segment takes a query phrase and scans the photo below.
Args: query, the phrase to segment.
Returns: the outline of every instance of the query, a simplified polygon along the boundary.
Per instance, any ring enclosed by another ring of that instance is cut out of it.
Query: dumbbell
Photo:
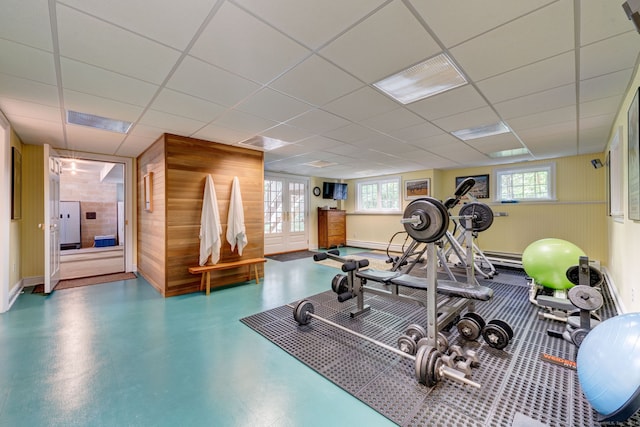
[[[315,314],[313,304],[307,300],[301,300],[296,306],[286,305],[293,309],[293,316],[296,322],[301,326],[309,324],[311,319],[315,319],[325,324],[336,328],[342,331],[370,342],[377,346],[384,348],[400,356],[408,359],[414,362],[416,376],[419,382],[429,387],[435,386],[441,379],[446,378],[460,382],[477,388],[481,388],[480,384],[470,380],[465,377],[465,373],[456,370],[448,366],[444,363],[443,354],[432,346],[426,345],[419,347],[415,356],[411,355],[393,347],[340,325]]]
[[[401,335],[398,339],[397,343],[400,350],[408,354],[415,355],[418,347],[418,341],[426,337],[427,333],[425,329],[421,325],[415,324],[410,324],[405,331],[405,334]]]

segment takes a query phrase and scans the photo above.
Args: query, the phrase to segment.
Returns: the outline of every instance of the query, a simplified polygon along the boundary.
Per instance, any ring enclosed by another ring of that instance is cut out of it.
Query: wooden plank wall
[[[164,160],[166,166],[166,187],[161,190],[155,185],[157,180],[154,172],[154,215],[158,199],[166,201],[166,218],[164,225],[166,236],[164,243],[166,254],[164,261],[166,278],[162,292],[165,297],[199,291],[200,277],[188,274],[188,267],[198,265],[200,220],[206,175],[211,173],[214,182],[223,231],[220,263],[264,256],[263,171],[263,152],[168,134],[163,136]],[[227,218],[232,182],[236,175],[239,179],[241,188],[248,242],[241,257],[236,250],[232,253],[226,240]],[[247,267],[238,269],[225,270],[211,273],[212,287],[247,281]],[[139,223],[139,235],[143,233],[143,224]],[[260,276],[264,274],[262,263],[259,267]],[[138,206],[141,211],[142,200],[139,196]],[[156,191],[163,191],[164,196],[157,195]],[[146,244],[139,240],[139,248]],[[148,241],[155,247],[157,242]]]
[[[137,158],[137,239],[137,269],[151,285],[155,287],[161,294],[165,295],[166,283],[166,213],[165,208],[166,204],[165,185],[166,170],[165,147],[165,138],[163,136]],[[144,210],[144,175],[153,172],[152,186],[153,198],[153,211],[149,212]]]

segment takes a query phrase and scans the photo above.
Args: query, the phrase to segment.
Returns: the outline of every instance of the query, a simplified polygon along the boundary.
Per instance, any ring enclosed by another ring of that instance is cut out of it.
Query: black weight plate
[[[584,310],[593,311],[599,309],[603,304],[603,298],[601,294],[597,289],[582,285],[572,287],[568,292],[568,296],[571,303],[580,309]]]
[[[294,318],[299,325],[305,325],[309,323],[312,317],[308,313],[314,314],[314,306],[310,301],[306,300],[301,300],[296,306],[293,312]]]
[[[508,345],[509,341],[509,334],[502,327],[497,324],[491,322],[485,326],[482,331],[482,335],[485,341],[490,347],[495,348],[500,350],[504,348]]]
[[[604,279],[602,272],[594,267],[589,266],[589,286],[594,287],[599,286],[603,283]],[[566,272],[566,276],[569,281],[575,285],[579,285],[579,265],[574,265],[576,266],[569,267]]]
[[[416,355],[417,346],[416,342],[410,336],[406,335],[401,335],[398,339],[397,344],[399,349],[404,352],[412,355]]]
[[[513,337],[514,333],[512,329],[509,324],[502,320],[498,319],[494,319],[490,321],[489,320],[489,324],[495,324],[499,326],[506,331],[508,335],[510,341]]]
[[[439,370],[442,364],[442,353],[436,350],[430,353],[428,358],[427,367],[427,380],[425,384],[429,387],[433,387],[439,382],[441,378]]]
[[[589,330],[581,328],[579,328],[574,330],[570,333],[570,337],[572,341],[576,346],[576,347],[580,347],[584,339],[587,335],[589,332]]]
[[[428,345],[424,345],[419,347],[418,348],[415,358],[415,374],[417,379],[419,383],[426,385],[428,376],[427,372],[429,355],[436,350],[432,347]]]
[[[484,327],[486,323],[482,317],[478,314],[474,312],[469,312],[465,314],[464,313],[463,317],[470,318],[476,321],[481,329],[484,328]]]
[[[477,232],[481,232],[487,230],[492,225],[494,218],[493,212],[489,206],[483,203],[477,202],[464,204],[460,209],[459,214],[461,216],[472,216],[472,231]],[[466,221],[462,218],[460,221],[462,227],[466,229]]]
[[[348,291],[348,279],[346,275],[341,274],[337,274],[332,280],[332,289],[335,293],[340,294],[344,293]]]
[[[445,234],[449,225],[449,215],[447,210],[443,204],[438,200],[430,197],[418,199],[411,202],[404,211],[403,218],[408,219],[415,217],[421,218],[418,224],[404,223],[405,230],[414,240],[424,243],[431,243],[440,240]]]

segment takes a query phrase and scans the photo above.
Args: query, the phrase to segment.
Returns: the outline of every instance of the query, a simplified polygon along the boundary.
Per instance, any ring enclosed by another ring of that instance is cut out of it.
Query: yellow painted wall
[[[10,220],[9,242],[10,240],[9,259],[9,289],[10,293],[16,286],[20,286],[20,282],[22,278],[21,273],[21,239],[22,219]],[[23,145],[18,137],[11,128],[10,139],[10,143],[11,147],[15,147],[21,154]],[[24,183],[24,172],[21,179]],[[24,206],[21,213],[24,217]]]
[[[621,141],[623,148],[623,176],[622,180],[623,184],[622,193],[624,218],[619,221],[610,217],[607,219],[609,255],[607,264],[609,274],[620,295],[622,304],[627,312],[640,312],[640,282],[638,264],[640,249],[640,221],[629,221],[628,215],[628,135],[627,112],[634,96],[640,85],[640,73],[637,67],[634,79],[618,114],[611,136],[619,126],[623,128]]]
[[[44,169],[43,146],[23,144],[23,209],[21,239],[22,278],[44,277],[44,235],[37,225],[44,222]]]
[[[589,160],[600,155],[587,155],[568,157],[552,160],[556,165],[556,190],[557,202],[535,203],[502,204],[492,202],[495,193],[492,187],[490,198],[479,200],[490,205],[493,210],[508,213],[507,217],[496,217],[491,228],[479,234],[478,242],[482,250],[520,254],[531,243],[542,238],[553,237],[571,241],[583,249],[591,258],[606,262],[608,258],[606,239],[606,209],[604,183],[604,168],[594,169]],[[349,181],[349,198],[347,202],[347,240],[372,243],[385,246],[395,232],[404,230],[400,222],[401,215],[371,215],[355,214],[355,193],[356,181]],[[426,170],[402,175],[403,182],[409,179],[431,177],[432,196],[442,200],[452,195],[455,188],[455,178],[461,176],[489,174],[492,186],[494,166],[474,168],[446,170]],[[526,162],[527,166],[548,161]],[[402,201],[405,208],[409,201]]]

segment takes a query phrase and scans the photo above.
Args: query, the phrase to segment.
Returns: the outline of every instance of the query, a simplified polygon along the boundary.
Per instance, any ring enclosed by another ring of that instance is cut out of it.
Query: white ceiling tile
[[[149,82],[160,84],[166,77],[176,62],[180,55],[179,51],[167,47],[62,5],[58,4],[57,10],[60,52],[64,56]]]
[[[283,122],[288,120],[307,111],[312,108],[309,104],[304,103],[268,88],[264,88],[244,101],[236,107],[239,110],[261,117],[276,121]]]
[[[483,107],[478,109],[457,114],[433,121],[436,125],[445,130],[450,132],[455,130],[468,129],[480,126],[494,124],[500,122],[500,119],[490,107]]]
[[[140,116],[143,111],[142,107],[116,101],[109,99],[70,90],[64,90],[65,109],[91,114],[114,119],[132,122],[136,121]]]
[[[481,152],[487,154],[507,150],[522,148],[522,144],[512,133],[510,133],[475,139],[466,143]]]
[[[432,124],[427,122],[423,122],[416,125],[404,127],[404,128],[391,131],[388,132],[388,134],[398,139],[406,141],[411,141],[435,135],[442,133],[442,130],[438,128]]]
[[[556,109],[543,111],[533,114],[519,117],[508,120],[508,124],[512,129],[518,133],[521,131],[543,126],[559,123],[564,123],[576,119],[576,109],[574,105]]]
[[[57,87],[4,74],[0,74],[0,96],[9,98],[18,99],[50,106],[59,107],[60,104]]]
[[[318,135],[314,135],[301,141],[296,142],[296,144],[301,146],[315,150],[324,150],[335,147],[343,145],[343,143],[332,139],[323,137]],[[329,161],[326,155],[321,160]]]
[[[294,126],[315,133],[323,133],[348,125],[348,121],[335,115],[318,109],[313,109],[287,122],[288,125]]]
[[[622,95],[620,95],[600,99],[588,102],[580,103],[580,119],[585,118],[603,115],[609,115],[617,113],[623,99]]]
[[[551,0],[540,0],[521,2],[509,0],[486,0],[479,2],[471,2],[463,0],[450,0],[446,1],[434,0],[410,0],[413,5],[430,27],[437,33],[441,41],[448,47],[452,46],[492,29],[552,2]]]
[[[51,29],[49,14],[49,0],[34,0],[30,1],[18,0],[3,0],[2,5],[2,12],[0,15],[0,38],[5,39],[18,41],[23,44],[52,52]]]
[[[627,86],[632,74],[633,68],[628,69],[586,80],[580,81],[580,102],[586,102],[603,98],[614,95],[622,95],[626,92]]]
[[[61,63],[62,80],[65,88],[97,96],[135,105],[144,106],[151,100],[158,87],[149,83],[144,82],[109,71],[73,60],[62,58]]]
[[[5,40],[0,39],[0,58],[11,58],[11,61],[5,60],[0,61],[0,73],[3,73],[47,84],[55,85],[57,82],[55,71],[55,67],[53,54],[37,49]]]
[[[230,110],[214,121],[213,125],[231,129],[242,130],[253,133],[259,133],[274,126],[278,125],[278,122],[262,118],[237,110]]]
[[[151,105],[152,109],[180,116],[187,117],[203,122],[208,122],[221,115],[226,109],[226,107],[202,99],[169,89],[165,88],[160,92]]]
[[[182,116],[178,116],[155,110],[149,109],[145,113],[139,121],[139,123],[163,129],[164,132],[187,136],[188,136],[197,131],[206,125],[206,123],[190,119]]]
[[[582,46],[617,35],[625,31],[635,31],[633,24],[621,10],[621,6],[622,2],[617,2],[616,7],[611,7],[608,1],[587,1],[585,2],[580,2],[580,36],[581,40],[580,45]]]
[[[190,54],[229,71],[258,82],[267,83],[309,55],[310,51],[231,3],[225,3],[218,11],[192,48]]]
[[[429,120],[437,119],[466,111],[473,110],[487,105],[486,102],[473,86],[466,85],[407,105],[409,109]]]
[[[483,34],[454,48],[450,52],[462,67],[467,75],[476,80],[480,80],[565,52],[574,48],[574,31],[572,26],[565,24],[573,21],[573,0],[559,0],[543,8],[523,17],[510,22],[498,28]]]
[[[41,145],[47,143],[56,148],[66,148],[62,125],[59,121],[55,122],[19,116],[14,116],[7,114],[7,118],[10,122],[13,129],[24,143],[36,145]]]
[[[209,125],[190,136],[209,141],[230,144],[236,144],[249,138],[255,135],[254,133],[238,130],[236,130],[217,125]]]
[[[540,112],[559,108],[574,105],[576,101],[575,85],[571,84],[565,86],[503,102],[494,104],[497,111],[501,114],[503,118],[508,120],[517,117],[534,114]]]
[[[409,67],[438,53],[442,50],[406,7],[400,2],[392,2],[338,38],[320,51],[322,55],[366,82],[371,83]],[[380,31],[385,28],[394,28],[394,31]]]
[[[375,129],[380,131],[386,133],[425,123],[424,119],[412,112],[404,108],[397,108],[397,109],[377,115],[362,121],[361,124]]]
[[[380,134],[373,130],[369,129],[357,124],[351,124],[328,132],[323,133],[323,136],[347,143],[351,143],[368,138],[376,138]]]
[[[355,90],[363,86],[363,83],[336,67],[324,59],[316,55],[315,54],[270,84],[270,87],[317,106],[321,106],[337,98]]]
[[[479,89],[487,98],[491,102],[499,102],[572,83],[575,79],[575,56],[573,52],[569,52],[546,59],[481,81],[477,83]]]
[[[142,124],[136,123],[130,130],[127,137],[146,138],[150,138],[154,140],[158,139],[163,133],[163,130],[160,128],[149,126]]]
[[[182,92],[226,106],[233,106],[253,92],[257,90],[260,86],[255,83],[194,58],[190,57],[186,57],[168,82],[166,87]]]
[[[398,108],[398,104],[370,87],[365,87],[338,99],[324,106],[323,109],[356,122],[361,121],[373,116]]]
[[[325,43],[382,4],[385,0],[351,0],[347,2],[328,2],[324,0],[307,0],[303,2],[295,0],[271,0],[267,2],[260,0],[236,0],[237,3],[262,17],[273,25],[305,45],[315,49]]]
[[[127,157],[137,157],[141,154],[150,146],[156,141],[157,137],[151,137],[137,136],[129,135],[123,143],[119,147],[115,153],[115,155]]]
[[[460,140],[454,137],[448,133],[440,133],[440,134],[427,137],[412,141],[411,145],[431,151],[431,149],[435,147],[452,146],[460,146],[464,145]]]
[[[189,0],[188,7],[182,2],[162,2],[161,7],[152,7],[157,5],[144,1],[116,0],[103,1],[93,0],[64,0],[65,4],[93,15],[134,32],[181,50],[185,48],[194,36],[196,31],[212,8],[213,2],[209,0]]]
[[[66,125],[67,141],[67,149],[71,150],[95,153],[115,154],[118,148],[127,135],[76,125]]]
[[[29,118],[57,123],[59,123],[61,119],[61,113],[59,108],[16,99],[2,97],[0,100],[0,109],[5,115],[16,116],[23,118]]]
[[[580,79],[582,80],[633,67],[640,50],[640,40],[637,32],[630,32],[580,48],[580,60],[581,64]]]

